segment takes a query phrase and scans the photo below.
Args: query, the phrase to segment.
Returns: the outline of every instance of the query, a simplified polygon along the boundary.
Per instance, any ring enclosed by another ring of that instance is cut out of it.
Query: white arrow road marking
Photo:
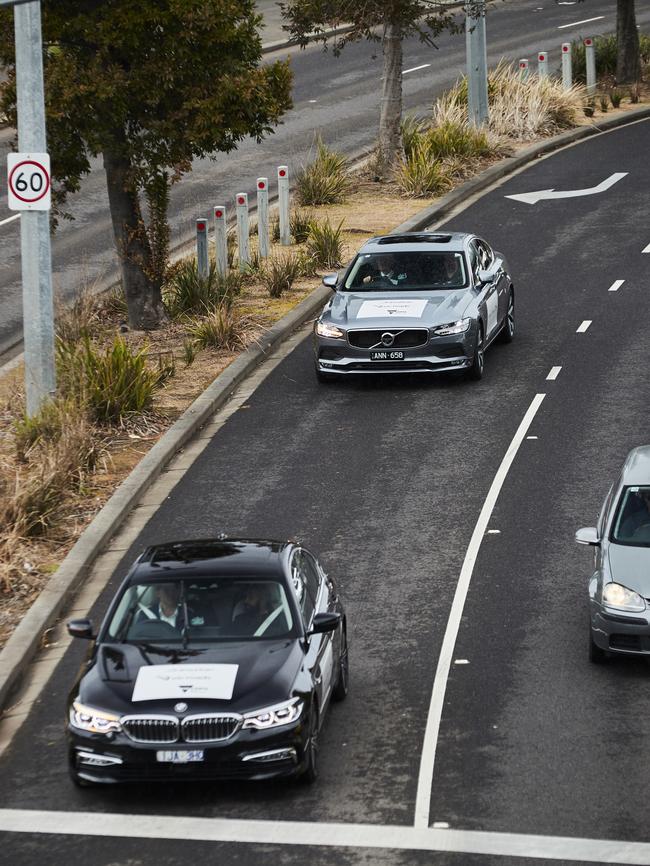
[[[627,173],[617,172],[596,186],[579,190],[555,191],[554,188],[526,193],[510,195],[504,197],[530,204],[534,204],[541,200],[548,199],[559,199],[598,194],[607,190],[617,182],[627,175]]]

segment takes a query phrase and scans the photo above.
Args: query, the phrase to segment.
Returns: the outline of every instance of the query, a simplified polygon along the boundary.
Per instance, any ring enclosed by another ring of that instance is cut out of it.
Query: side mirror
[[[336,287],[338,278],[338,274],[331,274],[325,275],[322,279],[322,284],[334,291]]]
[[[477,276],[478,280],[481,284],[489,284],[494,282],[496,276],[496,272],[492,269],[488,270],[480,269]]]
[[[67,630],[71,637],[91,640],[95,638],[93,631],[92,622],[88,619],[76,619],[68,622],[67,625]]]
[[[596,546],[600,545],[600,540],[596,527],[586,527],[578,530],[575,534],[575,539],[578,544]]]
[[[316,614],[312,623],[312,627],[308,634],[309,635],[321,633],[326,633],[334,631],[338,628],[341,620],[341,615],[338,613],[331,613],[328,612]]]

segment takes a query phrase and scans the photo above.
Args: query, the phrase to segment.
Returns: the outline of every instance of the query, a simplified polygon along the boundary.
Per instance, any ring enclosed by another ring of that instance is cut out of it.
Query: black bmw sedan
[[[185,541],[151,547],[138,558],[116,595],[96,635],[89,619],[68,622],[69,634],[94,641],[69,697],[67,727],[71,776],[78,785],[161,779],[258,779],[296,775],[311,783],[317,776],[318,739],[329,702],[345,698],[348,687],[348,658],[345,614],[334,583],[310,551],[290,541],[220,540]]]

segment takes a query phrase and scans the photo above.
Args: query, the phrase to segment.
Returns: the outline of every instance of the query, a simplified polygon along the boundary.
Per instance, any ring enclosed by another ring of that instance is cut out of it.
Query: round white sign
[[[7,159],[8,181],[8,205],[11,210],[48,210],[51,205],[51,188],[49,155],[45,154],[26,154],[9,154]]]

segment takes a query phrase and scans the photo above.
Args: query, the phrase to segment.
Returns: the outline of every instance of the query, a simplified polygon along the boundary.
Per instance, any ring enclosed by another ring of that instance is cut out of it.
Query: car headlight
[[[316,333],[320,336],[337,339],[344,338],[346,333],[341,329],[328,322],[318,321],[316,324]]]
[[[260,730],[281,726],[293,722],[300,717],[303,707],[303,702],[298,698],[294,698],[286,702],[258,710],[254,712],[244,714],[243,729],[250,728]]]
[[[75,701],[70,709],[69,719],[72,726],[93,733],[105,734],[118,732],[122,729],[119,720],[119,716],[100,710],[89,707]]]
[[[466,332],[470,328],[472,320],[471,318],[463,318],[463,319],[450,323],[438,326],[432,329],[432,334],[438,336],[452,335]]]
[[[617,583],[609,583],[604,587],[602,598],[604,604],[622,610],[638,612],[646,609],[646,602],[638,593],[624,586]]]

